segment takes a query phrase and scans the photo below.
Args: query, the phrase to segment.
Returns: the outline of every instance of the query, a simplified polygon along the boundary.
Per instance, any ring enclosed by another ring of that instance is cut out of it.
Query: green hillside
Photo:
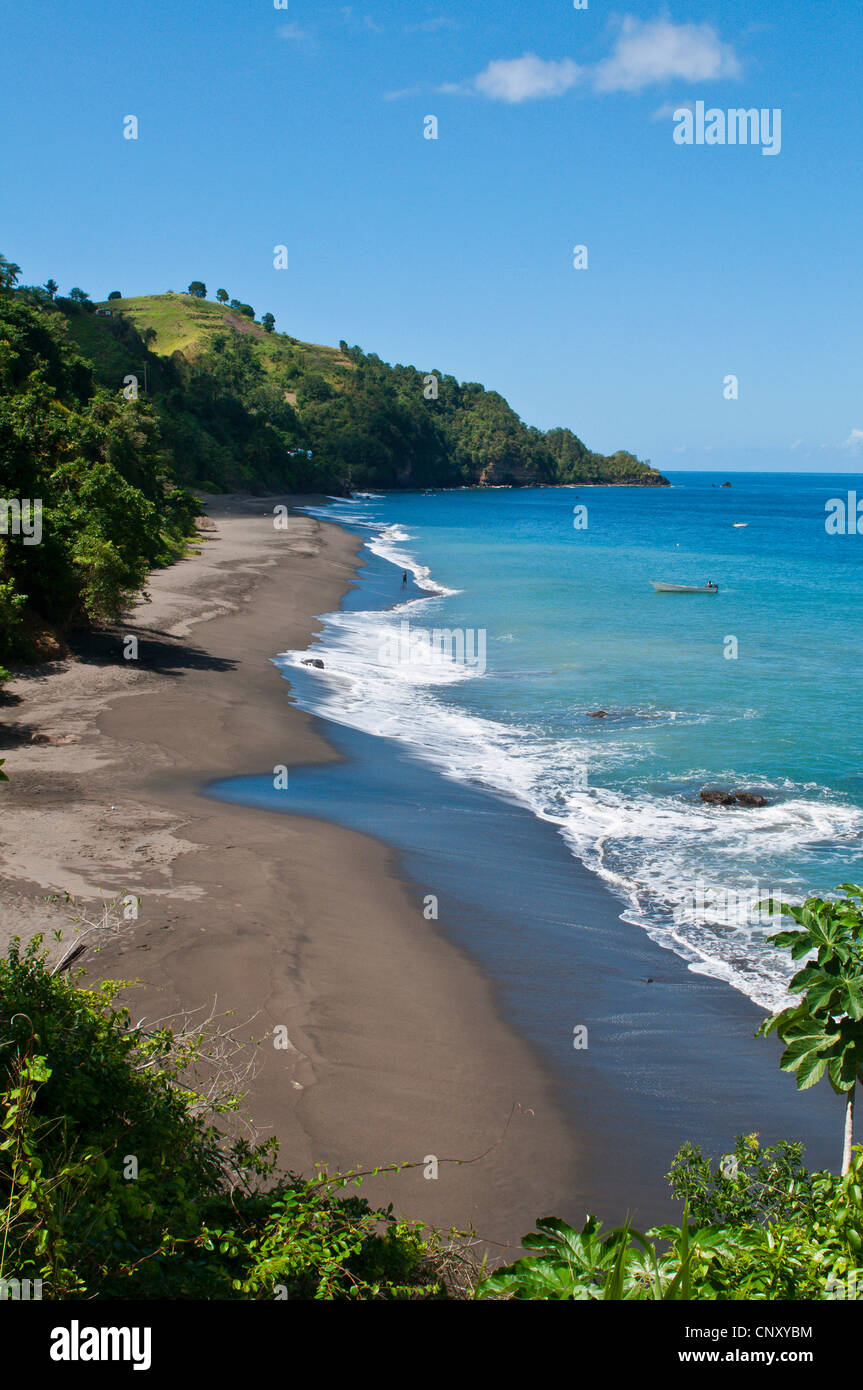
[[[268,372],[276,373],[291,366],[295,350],[300,354],[307,370],[321,372],[335,384],[354,365],[337,349],[305,343],[278,332],[267,332],[261,324],[231,307],[187,294],[166,293],[159,295],[132,297],[100,302],[96,308],[124,314],[141,334],[150,329],[155,335],[150,345],[158,356],[169,357],[178,350],[191,360],[212,349],[213,338],[226,331],[247,334],[254,342],[256,352]]]
[[[391,365],[342,341],[338,348],[305,343],[256,320],[249,305],[216,303],[194,294],[167,294],[113,299],[96,306],[59,302],[68,319],[70,333],[104,389],[118,390],[128,372],[147,372],[147,393],[160,415],[165,436],[173,441],[179,480],[201,488],[296,486],[342,492],[354,487],[384,488],[508,484],[600,483],[661,486],[666,480],[625,450],[608,457],[591,452],[569,428],[543,432],[525,425],[499,394],[476,383],[462,383],[438,369]]]

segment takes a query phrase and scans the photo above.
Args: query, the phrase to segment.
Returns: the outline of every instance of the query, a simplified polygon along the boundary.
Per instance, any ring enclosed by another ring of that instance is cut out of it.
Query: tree
[[[45,283],[44,288],[47,293],[50,300],[53,300],[59,288],[57,281],[50,279]]]
[[[272,313],[267,313],[262,316],[261,322],[266,332],[270,333],[273,332],[275,325],[275,319]]]
[[[806,962],[791,981],[790,993],[803,995],[799,1003],[769,1017],[759,1028],[757,1036],[775,1032],[786,1045],[780,1064],[784,1071],[795,1071],[798,1089],[809,1089],[826,1074],[835,1093],[846,1096],[842,1175],[850,1170],[856,1085],[863,1077],[863,888],[846,882],[838,887],[847,897],[834,901],[810,897],[799,907],[770,900],[760,906],[792,918],[801,929],[781,932],[769,937],[770,943],[790,951],[793,960]]]
[[[20,266],[15,263],[8,261],[4,256],[0,255],[0,289],[12,289],[17,282],[20,276],[21,270]]]
[[[188,291],[192,296],[200,298],[206,298],[206,286],[203,282],[195,280],[191,282],[188,287]]]
[[[223,304],[227,303],[229,297],[227,292],[223,287],[216,290],[216,299]]]
[[[325,379],[318,373],[310,373],[303,377],[298,390],[298,398],[301,403],[330,401],[334,394],[333,389]]]
[[[147,326],[141,331],[140,336],[145,346],[149,347],[149,346],[157,337],[157,332],[155,328],[151,326]]]
[[[71,289],[69,293],[69,297],[74,303],[83,304],[88,302],[90,298],[87,292],[76,286]]]
[[[108,301],[112,300],[119,299],[123,297],[120,291],[116,290],[112,290],[108,295]]]

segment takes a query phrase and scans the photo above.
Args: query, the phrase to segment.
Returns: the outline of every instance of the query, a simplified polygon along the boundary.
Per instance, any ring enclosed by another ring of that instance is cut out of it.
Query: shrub
[[[417,1226],[395,1220],[391,1208],[376,1209],[344,1188],[362,1183],[362,1174],[330,1176],[323,1170],[310,1179],[276,1171],[276,1145],[228,1139],[216,1126],[217,1112],[237,1106],[238,1098],[219,1104],[207,1100],[197,1079],[211,1068],[205,1032],[178,1040],[168,1027],[146,1032],[114,1004],[121,982],[83,989],[61,974],[51,974],[38,937],[24,951],[16,939],[0,969],[0,1278],[41,1279],[45,1298],[419,1299],[443,1297],[440,1281],[427,1269],[432,1247]]]
[[[601,1225],[591,1216],[581,1232],[552,1217],[537,1222],[537,1231],[524,1237],[523,1244],[534,1253],[481,1281],[476,1296],[525,1300],[724,1300],[818,1300],[837,1296],[834,1291],[859,1278],[863,1237],[863,1152],[857,1150],[849,1172],[843,1179],[827,1172],[809,1173],[802,1165],[801,1145],[785,1143],[761,1150],[755,1136],[743,1136],[715,1170],[694,1145],[684,1145],[673,1160],[669,1175],[674,1195],[687,1201],[681,1226],[663,1225],[641,1234],[626,1226],[603,1234]]]

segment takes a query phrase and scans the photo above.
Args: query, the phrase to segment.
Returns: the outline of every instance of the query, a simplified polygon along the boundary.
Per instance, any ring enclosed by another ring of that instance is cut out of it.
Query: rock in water
[[[599,719],[608,717],[608,712],[600,708],[599,710],[588,712],[588,717]]]
[[[301,664],[320,669],[324,669],[324,662],[320,659],[303,659]]]
[[[706,788],[701,790],[700,797],[702,801],[712,805],[718,805],[727,806],[735,804],[735,796],[727,790]]]
[[[700,799],[707,804],[724,806],[737,805],[749,807],[759,807],[769,805],[768,801],[762,794],[749,791],[736,792],[725,789],[705,788],[700,791]]]

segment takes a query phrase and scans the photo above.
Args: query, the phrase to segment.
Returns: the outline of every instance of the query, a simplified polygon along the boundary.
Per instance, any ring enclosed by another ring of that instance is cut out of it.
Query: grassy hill
[[[346,369],[353,370],[353,365],[338,349],[301,342],[282,333],[266,331],[262,325],[228,306],[187,294],[166,293],[159,295],[133,297],[101,302],[97,308],[123,314],[133,322],[140,334],[150,329],[155,335],[150,347],[157,355],[170,357],[177,350],[192,360],[212,349],[214,336],[225,331],[247,334],[255,342],[255,350],[268,371],[275,374],[291,365],[293,350],[297,350],[309,371],[320,372],[336,385]]]

